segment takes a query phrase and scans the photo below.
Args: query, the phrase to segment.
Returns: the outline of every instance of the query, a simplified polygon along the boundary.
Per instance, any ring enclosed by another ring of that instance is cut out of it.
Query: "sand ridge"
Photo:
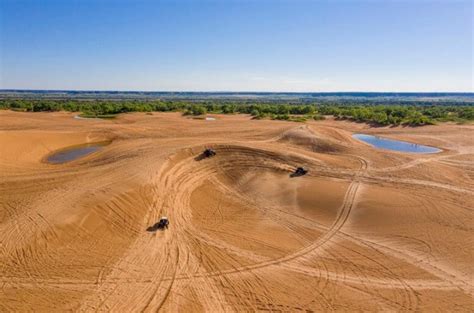
[[[212,121],[187,118],[176,113],[126,114],[112,120],[79,120],[71,113],[24,113],[0,111],[0,263],[1,282],[0,311],[54,310],[107,311],[221,312],[232,311],[433,311],[473,311],[472,245],[474,194],[474,126],[448,124],[415,128],[372,128],[367,125],[334,120],[300,123],[254,120],[244,115],[223,115]],[[377,150],[352,138],[352,134],[362,132],[442,147],[443,152],[435,155],[415,155]],[[102,149],[75,161],[56,165],[45,163],[45,156],[71,146],[102,141],[112,142]],[[170,229],[148,233],[147,228],[157,222],[163,214],[170,218]],[[212,147],[218,154],[206,160],[198,157],[205,147]],[[310,170],[306,176],[290,178],[290,174],[299,165]]]

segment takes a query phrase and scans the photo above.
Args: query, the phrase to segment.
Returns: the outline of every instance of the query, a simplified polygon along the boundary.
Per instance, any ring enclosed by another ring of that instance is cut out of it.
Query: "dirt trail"
[[[0,239],[0,311],[93,311],[142,312],[341,311],[473,311],[472,241],[474,196],[472,126],[442,125],[419,128],[378,128],[378,133],[428,144],[442,143],[443,153],[428,156],[383,152],[358,143],[351,138],[352,133],[361,132],[364,125],[333,120],[313,122],[303,125],[289,122],[255,121],[245,116],[222,116],[211,122],[186,118],[174,113],[128,114],[115,120],[81,120],[68,113],[35,114],[0,111],[0,230],[3,234]],[[106,140],[112,142],[99,151],[68,163],[51,165],[44,162],[45,156],[70,146]],[[146,230],[165,215],[170,219],[170,228],[164,231]],[[309,169],[308,175],[290,178],[290,174],[298,165]],[[207,159],[199,156],[205,147],[213,147],[218,155]]]

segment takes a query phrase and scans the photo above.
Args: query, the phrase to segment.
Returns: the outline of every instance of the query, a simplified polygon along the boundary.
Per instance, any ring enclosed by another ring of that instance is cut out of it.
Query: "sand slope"
[[[474,161],[474,126],[443,125],[415,128],[371,128],[362,124],[328,120],[303,124],[274,121],[254,121],[246,116],[220,116],[214,121],[188,119],[174,113],[128,114],[113,120],[78,120],[68,113],[20,113],[0,111],[0,311],[149,311],[180,312],[275,311],[294,312],[329,311],[451,311],[470,312],[473,308],[473,255]],[[414,155],[376,150],[352,138],[354,132],[377,134],[440,147],[444,152],[434,155]],[[79,144],[111,140],[110,144],[97,152],[72,162],[56,165],[44,163],[45,157],[58,150]],[[169,216],[169,230],[152,232],[146,230],[163,215]],[[300,164],[310,169],[307,176],[290,178],[289,174]],[[205,160],[198,156],[205,147],[214,147],[218,156]]]

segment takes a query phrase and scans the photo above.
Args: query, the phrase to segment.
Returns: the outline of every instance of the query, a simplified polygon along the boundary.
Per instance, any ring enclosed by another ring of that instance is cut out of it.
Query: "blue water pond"
[[[72,161],[80,158],[95,152],[99,150],[109,143],[107,142],[101,142],[99,143],[94,143],[86,144],[61,150],[51,155],[47,158],[47,162],[55,164],[63,163]]]
[[[408,142],[391,139],[384,138],[365,134],[354,134],[353,137],[360,140],[365,142],[375,147],[375,148],[384,149],[402,152],[415,153],[437,153],[443,150],[434,147],[426,146]]]

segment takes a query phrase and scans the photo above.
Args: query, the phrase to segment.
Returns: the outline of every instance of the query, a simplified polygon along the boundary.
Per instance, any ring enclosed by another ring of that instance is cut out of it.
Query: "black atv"
[[[308,170],[304,169],[306,168],[301,167],[297,167],[295,171],[289,176],[292,177],[297,177],[302,176],[308,173]]]
[[[169,221],[167,217],[162,217],[159,222],[155,223],[154,225],[147,228],[147,231],[152,232],[159,230],[161,230],[168,229],[169,223]]]
[[[216,152],[212,149],[208,148],[204,150],[203,154],[205,158],[209,158],[212,157],[216,155]]]
[[[158,223],[157,229],[158,227],[158,229],[162,229],[166,228],[167,230],[169,223],[169,221],[167,217],[162,217]]]

